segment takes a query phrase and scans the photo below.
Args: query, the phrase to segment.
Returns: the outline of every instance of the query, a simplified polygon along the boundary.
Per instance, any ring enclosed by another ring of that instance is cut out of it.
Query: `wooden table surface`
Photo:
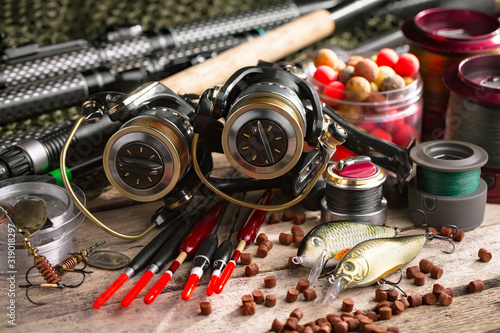
[[[354,309],[371,310],[376,304],[374,297],[375,286],[345,290],[334,303],[327,308],[322,307],[322,303],[328,284],[325,278],[319,280],[314,287],[319,297],[314,301],[306,302],[300,294],[296,303],[288,303],[284,300],[288,289],[295,287],[299,278],[308,276],[309,269],[303,268],[289,270],[288,258],[296,254],[297,247],[278,244],[278,235],[282,232],[289,232],[293,225],[290,221],[277,224],[265,224],[260,231],[267,234],[274,246],[266,258],[256,257],[256,244],[248,245],[245,251],[253,254],[254,261],[260,268],[260,273],[252,277],[244,277],[244,265],[238,265],[222,294],[206,297],[205,292],[210,274],[203,276],[191,299],[186,302],[181,300],[180,296],[191,267],[191,262],[185,262],[173,277],[168,286],[152,305],[143,304],[143,297],[160,276],[156,275],[128,308],[122,308],[120,301],[139,279],[143,271],[133,277],[99,310],[92,309],[92,303],[125,269],[110,271],[94,269],[83,285],[75,289],[35,290],[32,296],[49,304],[41,306],[32,305],[25,298],[23,289],[16,287],[16,325],[8,331],[31,332],[139,332],[267,332],[275,318],[285,321],[294,309],[301,308],[305,315],[299,323],[304,324],[330,313],[340,313],[342,299],[349,297],[355,301]],[[409,294],[424,294],[432,291],[432,284],[437,282],[454,290],[455,296],[450,306],[430,305],[407,309],[390,320],[376,322],[380,326],[398,326],[402,332],[500,332],[500,205],[487,204],[485,220],[480,227],[466,233],[464,241],[456,244],[456,252],[449,255],[442,253],[441,249],[449,249],[449,243],[440,241],[428,242],[422,251],[407,265],[416,265],[424,257],[445,270],[443,275],[438,281],[426,275],[426,284],[419,288],[405,277],[400,286]],[[103,210],[95,214],[105,223],[123,232],[138,232],[148,225],[151,215],[163,202],[130,205],[119,200],[116,191],[111,191],[88,204],[93,209]],[[77,248],[82,249],[106,239],[102,249],[120,251],[132,258],[158,231],[153,231],[142,240],[133,242],[114,238],[87,220],[79,228],[76,237]],[[272,308],[257,304],[257,314],[246,316],[242,314],[241,297],[257,289],[277,295],[277,305]],[[389,210],[387,224],[392,225],[407,226],[411,225],[406,210]],[[227,236],[236,208],[230,204],[219,233],[221,239]],[[301,226],[306,232],[319,223],[319,212],[308,212],[306,223]],[[484,280],[485,289],[477,293],[468,293],[468,282],[478,279]],[[8,287],[3,278],[1,289],[1,313],[6,313]],[[479,261],[477,253],[482,246],[493,253],[493,259],[487,263]],[[199,305],[202,301],[210,301],[214,312],[208,316],[201,315]],[[277,286],[267,290],[262,282],[267,275],[276,275]],[[9,327],[6,316],[2,315],[2,329]],[[24,283],[23,278],[18,276],[16,284]],[[282,199],[277,191],[276,202]],[[240,219],[248,212],[243,209]],[[252,197],[257,198],[260,193],[254,193]],[[296,211],[304,211],[299,206]]]

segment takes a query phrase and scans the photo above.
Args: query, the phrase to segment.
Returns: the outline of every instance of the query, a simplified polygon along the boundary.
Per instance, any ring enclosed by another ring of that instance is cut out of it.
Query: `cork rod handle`
[[[204,90],[218,84],[222,84],[236,71],[242,67],[256,65],[259,60],[274,62],[284,57],[328,36],[334,32],[335,24],[330,17],[330,13],[325,10],[319,10],[308,14],[252,40],[224,52],[217,56],[162,80],[160,82],[177,93],[192,93],[201,94]]]

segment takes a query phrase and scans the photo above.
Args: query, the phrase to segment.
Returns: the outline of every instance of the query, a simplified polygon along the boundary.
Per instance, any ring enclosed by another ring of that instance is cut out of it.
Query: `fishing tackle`
[[[201,96],[196,111],[195,132],[191,147],[192,154],[196,151],[199,139],[204,137],[213,126],[210,120],[223,119],[224,125],[220,136],[220,145],[225,156],[232,166],[241,173],[252,178],[270,180],[282,177],[291,185],[289,193],[295,197],[292,201],[278,205],[260,206],[243,202],[228,195],[209,182],[198,166],[197,156],[193,156],[193,166],[202,183],[215,193],[228,201],[254,209],[269,211],[287,208],[301,201],[310,191],[320,177],[337,146],[345,141],[346,133],[344,129],[323,115],[321,102],[313,87],[298,75],[294,75],[296,68],[288,67],[284,69],[274,64],[260,62],[259,65],[242,68],[233,74],[223,86],[206,90]],[[303,148],[305,143],[314,149],[306,154]]]
[[[169,240],[173,233],[177,231],[179,226],[178,219],[185,216],[186,221],[197,221],[197,217],[201,215],[206,206],[207,205],[202,203],[197,210],[195,210],[181,214],[175,219],[171,220],[169,224],[132,259],[124,272],[94,301],[93,305],[94,309],[100,309],[122,285],[137,272],[143,269],[148,265],[163,246],[167,246]],[[189,205],[189,204],[183,206],[185,211]]]
[[[238,233],[237,238],[239,242],[230,260],[224,269],[219,279],[215,282],[214,287],[215,293],[220,294],[227,283],[243,250],[247,244],[253,243],[257,235],[258,231],[264,222],[266,215],[266,211],[258,210],[253,209]],[[259,199],[258,204],[259,206],[268,205],[271,203],[272,197],[272,190],[266,190]]]
[[[324,267],[330,267],[336,265],[349,250],[350,248],[363,241],[370,239],[396,236],[400,232],[400,228],[396,226],[392,227],[380,225],[374,225],[366,223],[350,221],[333,221],[320,224],[309,231],[305,236],[300,245],[296,255],[292,259],[292,263],[302,265],[311,269],[308,279],[311,286],[317,281]]]
[[[234,217],[234,220],[226,240],[221,243],[216,250],[213,257],[213,268],[212,275],[207,288],[206,292],[207,296],[212,296],[216,284],[218,279],[225,268],[227,264],[230,259],[232,251],[232,244],[230,240],[235,229],[236,222],[238,221],[242,206],[238,206],[238,208]],[[244,200],[246,193],[244,193],[241,200]]]
[[[182,241],[178,248],[178,256],[161,277],[145,296],[144,300],[145,304],[151,304],[166,286],[176,271],[185,260],[192,257],[196,252],[202,242],[213,229],[215,225],[219,220],[226,207],[227,202],[223,200],[214,205],[211,209],[198,220],[196,224],[187,236]]]
[[[325,307],[331,304],[336,298],[339,293],[347,288],[358,287],[370,285],[401,268],[407,263],[417,256],[427,240],[431,240],[435,238],[446,240],[453,244],[453,251],[442,251],[448,253],[453,253],[454,249],[454,243],[449,238],[435,235],[431,233],[426,233],[418,235],[386,238],[371,239],[362,242],[356,245],[346,253],[337,266],[334,272],[328,279],[330,286],[325,297],[323,304]]]

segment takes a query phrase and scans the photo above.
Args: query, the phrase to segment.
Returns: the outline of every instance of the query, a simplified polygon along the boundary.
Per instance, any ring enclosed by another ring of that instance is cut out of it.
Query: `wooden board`
[[[33,290],[32,298],[48,303],[42,306],[34,306],[27,301],[19,284],[25,284],[22,276],[16,277],[15,302],[16,325],[8,332],[65,331],[92,332],[134,332],[138,331],[179,332],[267,332],[275,318],[285,321],[295,308],[301,308],[304,313],[303,324],[330,313],[340,313],[342,298],[351,297],[355,302],[355,309],[372,310],[376,303],[373,299],[375,286],[347,290],[328,308],[322,307],[322,300],[327,288],[327,279],[320,279],[315,286],[318,296],[314,301],[306,302],[301,295],[296,303],[286,303],[285,298],[287,289],[295,287],[299,278],[308,276],[308,268],[290,270],[287,263],[289,257],[296,254],[296,247],[278,244],[278,235],[282,232],[289,232],[293,225],[290,221],[272,225],[266,224],[261,229],[275,245],[266,258],[256,258],[257,245],[253,244],[244,249],[254,255],[254,261],[260,268],[260,273],[252,277],[244,277],[244,266],[238,265],[223,294],[207,297],[204,293],[210,277],[206,275],[202,278],[190,301],[184,302],[179,298],[191,267],[191,262],[184,263],[174,276],[168,286],[152,305],[143,304],[143,297],[160,276],[156,275],[128,308],[122,308],[120,301],[140,277],[142,272],[131,279],[99,310],[92,309],[92,302],[125,270],[109,271],[94,269],[82,286],[74,289]],[[450,255],[443,254],[440,250],[450,248],[447,242],[431,241],[409,265],[416,265],[424,257],[445,270],[441,279],[435,280],[426,275],[426,284],[422,287],[415,286],[404,277],[400,287],[409,294],[423,294],[431,292],[434,281],[454,289],[455,295],[450,307],[435,305],[410,308],[386,322],[376,322],[380,326],[399,326],[402,332],[444,332],[491,332],[499,330],[500,297],[500,205],[487,204],[484,223],[474,230],[467,232],[464,240],[457,244],[456,252]],[[133,233],[141,230],[149,224],[150,215],[163,203],[138,204],[102,211],[96,214],[103,222],[121,231]],[[113,238],[87,220],[79,228],[75,241],[77,248],[82,249],[106,239],[103,249],[120,251],[132,257],[160,230],[154,231],[142,240],[133,242]],[[266,294],[274,293],[278,296],[277,306],[272,309],[258,304],[256,314],[248,317],[242,314],[241,297],[259,288]],[[9,285],[3,278],[0,290],[2,296],[0,306],[3,320],[0,327],[9,327],[7,313]],[[388,225],[411,226],[405,210],[389,210]],[[220,239],[226,238],[236,210],[236,206],[230,205],[220,230]],[[306,212],[307,220],[302,227],[306,232],[320,222],[318,212]],[[485,290],[471,295],[467,290],[468,282],[479,279],[484,280]],[[488,263],[479,262],[477,253],[481,246],[493,252],[493,259]],[[214,312],[209,316],[200,315],[199,304],[203,301],[210,301]],[[264,288],[263,281],[267,275],[276,275],[277,287],[270,289]],[[248,198],[256,199],[260,193],[252,193]],[[240,217],[248,215],[245,208]],[[232,243],[236,245],[234,234]],[[276,201],[281,200],[278,193]]]

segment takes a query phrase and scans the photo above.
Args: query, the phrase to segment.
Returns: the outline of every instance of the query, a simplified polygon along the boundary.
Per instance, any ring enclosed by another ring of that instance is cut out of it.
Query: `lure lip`
[[[332,274],[328,279],[331,285],[328,289],[324,299],[323,304],[324,307],[328,307],[337,298],[338,294],[347,288],[350,283],[350,281],[346,276],[342,275],[340,275],[336,276]]]

